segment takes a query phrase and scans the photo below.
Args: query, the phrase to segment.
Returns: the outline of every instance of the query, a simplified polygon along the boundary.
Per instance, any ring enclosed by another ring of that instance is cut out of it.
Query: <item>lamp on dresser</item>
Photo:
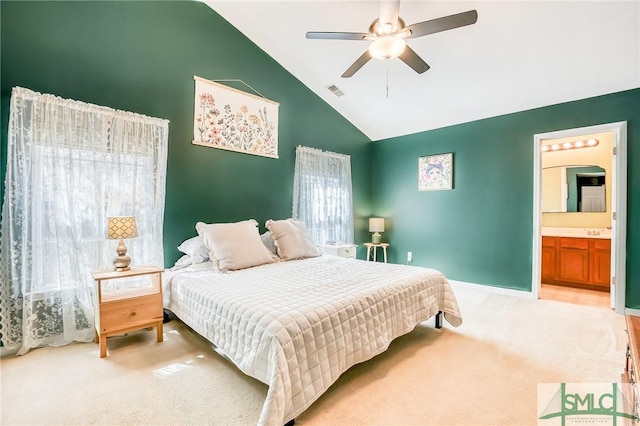
[[[119,239],[119,243],[116,249],[118,256],[113,259],[114,270],[118,272],[127,271],[130,269],[131,258],[126,255],[127,249],[124,243],[124,239],[137,237],[137,228],[135,218],[131,216],[108,217],[108,239]]]
[[[373,233],[372,236],[372,244],[379,244],[381,241],[381,237],[380,232],[384,232],[384,218],[369,218],[369,231]]]

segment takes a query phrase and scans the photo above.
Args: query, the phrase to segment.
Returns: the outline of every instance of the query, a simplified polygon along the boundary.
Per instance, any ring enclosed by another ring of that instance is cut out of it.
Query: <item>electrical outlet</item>
[[[407,253],[407,263],[412,262],[412,257],[413,259],[412,253],[413,252],[409,251]]]

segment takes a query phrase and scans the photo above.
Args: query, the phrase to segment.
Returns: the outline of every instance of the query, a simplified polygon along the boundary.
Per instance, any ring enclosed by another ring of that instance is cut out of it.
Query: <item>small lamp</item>
[[[381,243],[381,236],[379,232],[384,232],[384,218],[369,218],[369,232],[373,232],[372,239],[372,243],[377,244]]]
[[[137,237],[137,228],[135,218],[132,216],[121,216],[117,217],[108,217],[108,239],[120,239],[117,249],[118,256],[114,258],[113,263],[115,271],[128,271],[130,268],[131,258],[126,255],[127,249],[124,243],[123,239]]]

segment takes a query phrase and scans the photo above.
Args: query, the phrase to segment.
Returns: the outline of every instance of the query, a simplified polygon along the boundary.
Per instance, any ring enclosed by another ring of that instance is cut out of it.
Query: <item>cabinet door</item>
[[[542,237],[542,267],[541,276],[542,282],[547,283],[553,282],[556,278],[556,256],[555,237]]]
[[[587,239],[567,238],[559,238],[558,263],[558,279],[563,281],[580,282],[585,283],[589,281],[589,245]]]
[[[593,247],[591,253],[592,253],[590,261],[590,274],[592,283],[598,285],[608,288],[610,284],[611,269],[610,262],[611,251],[610,250],[610,240],[601,239],[596,239],[592,240]]]

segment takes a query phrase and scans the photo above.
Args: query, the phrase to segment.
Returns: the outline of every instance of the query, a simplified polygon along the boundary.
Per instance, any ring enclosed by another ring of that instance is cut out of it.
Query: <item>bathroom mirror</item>
[[[605,170],[599,166],[589,165],[566,165],[542,168],[542,213],[559,212],[606,212]]]

